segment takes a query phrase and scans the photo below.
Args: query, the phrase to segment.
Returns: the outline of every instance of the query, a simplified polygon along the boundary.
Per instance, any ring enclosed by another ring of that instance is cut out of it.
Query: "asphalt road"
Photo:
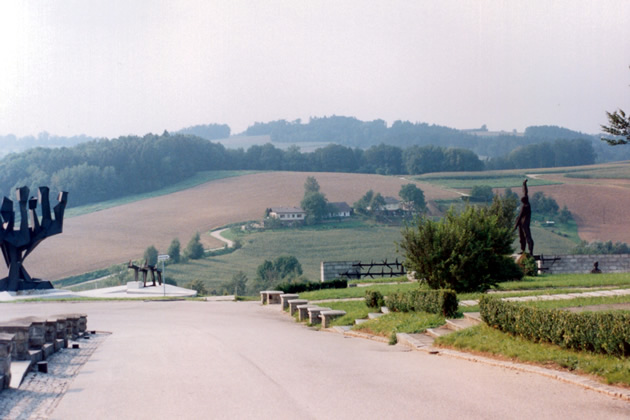
[[[88,313],[88,329],[112,332],[83,367],[53,412],[52,418],[59,419],[399,419],[433,419],[450,418],[473,419],[630,419],[630,403],[546,377],[406,349],[401,347],[314,330],[298,324],[274,307],[261,307],[258,303],[208,302],[86,302],[82,303],[25,303],[0,305],[0,321],[20,316],[81,312]]]

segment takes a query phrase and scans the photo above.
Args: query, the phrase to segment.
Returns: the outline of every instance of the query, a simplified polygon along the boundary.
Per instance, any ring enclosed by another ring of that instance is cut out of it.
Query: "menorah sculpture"
[[[0,280],[0,291],[14,291],[38,289],[53,289],[51,282],[31,277],[23,266],[23,261],[46,237],[62,233],[64,212],[67,202],[68,192],[60,192],[58,196],[58,204],[53,208],[54,218],[52,220],[49,199],[49,187],[39,187],[39,198],[29,197],[29,188],[25,186],[16,190],[16,194],[19,205],[20,216],[19,223],[19,229],[15,229],[15,213],[13,207],[13,201],[4,196],[0,209],[0,214],[3,223],[0,227],[0,247],[9,271],[8,276]],[[36,211],[38,199],[41,207],[41,223]],[[31,225],[29,228],[28,212],[31,218]]]

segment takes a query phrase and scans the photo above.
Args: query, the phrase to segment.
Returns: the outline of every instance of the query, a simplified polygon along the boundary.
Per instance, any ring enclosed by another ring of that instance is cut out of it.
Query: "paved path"
[[[575,386],[533,374],[409,350],[405,348],[311,329],[297,323],[274,307],[262,307],[256,302],[57,302],[0,304],[0,321],[19,316],[75,312],[88,313],[88,329],[113,332],[100,345],[72,382],[50,417],[56,419],[110,419],[114,418],[155,419],[250,419],[412,419],[460,418],[471,419],[533,419],[584,418],[627,419],[630,415],[630,403]],[[39,390],[39,398],[50,398],[45,391]]]
[[[222,236],[223,232],[229,229],[230,228],[223,228],[225,229],[216,230],[211,232],[210,235],[215,238],[221,241],[226,243],[229,248],[233,247],[234,246],[234,242]]]

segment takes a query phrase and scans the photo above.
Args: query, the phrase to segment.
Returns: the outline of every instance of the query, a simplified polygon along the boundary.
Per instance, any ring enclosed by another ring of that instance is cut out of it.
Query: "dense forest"
[[[218,170],[275,170],[325,172],[348,172],[413,175],[431,172],[452,171],[479,171],[485,168],[484,162],[469,149],[414,145],[404,148],[382,144],[372,146],[365,150],[334,144],[304,154],[295,144],[285,151],[270,144],[252,146],[247,149],[228,149],[220,144],[188,134],[171,134],[165,132],[161,135],[148,134],[142,137],[128,136],[110,140],[103,139],[82,143],[72,147],[30,149],[24,152],[11,154],[0,160],[0,193],[11,197],[16,187],[27,185],[33,192],[39,185],[49,185],[52,191],[71,191],[69,206],[75,206],[155,190],[189,178],[199,171]],[[527,146],[512,152],[502,160],[490,160],[487,165],[506,165],[512,167],[528,167],[532,162],[549,166],[594,163],[594,153],[585,140],[558,140],[552,143]]]

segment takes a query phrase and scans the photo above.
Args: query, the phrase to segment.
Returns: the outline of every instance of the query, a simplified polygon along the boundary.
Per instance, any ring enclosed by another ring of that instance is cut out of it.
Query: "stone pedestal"
[[[6,333],[0,333],[0,390],[8,388],[10,383],[11,377],[11,371],[10,369],[12,357],[12,351],[15,344],[15,335]]]

